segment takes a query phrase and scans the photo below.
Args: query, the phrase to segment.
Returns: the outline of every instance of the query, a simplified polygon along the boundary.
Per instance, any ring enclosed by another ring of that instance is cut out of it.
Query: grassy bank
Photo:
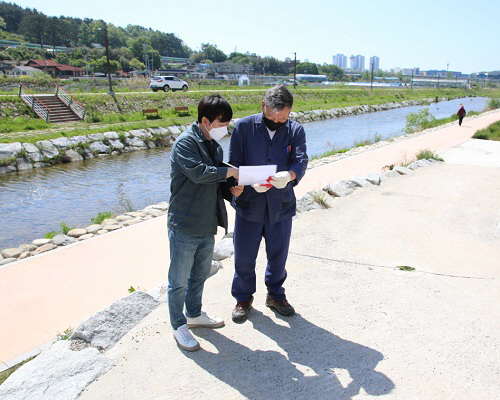
[[[486,128],[478,131],[473,135],[473,138],[487,140],[491,140],[500,141],[500,121],[497,121]]]
[[[87,95],[75,95],[76,99],[84,104],[87,109],[87,121],[63,124],[46,124],[35,118],[2,119],[0,134],[0,143],[19,141],[30,142],[46,139],[112,131],[120,132],[151,127],[164,127],[174,125],[187,125],[195,119],[197,112],[197,103],[207,92],[199,92],[147,93],[118,94],[113,98],[108,95],[91,94]],[[370,90],[358,88],[353,89],[335,88],[299,87],[294,93],[294,111],[304,111],[337,108],[365,104],[370,105],[438,97],[450,99],[458,97],[477,96],[499,97],[500,90],[430,89],[380,89]],[[262,98],[267,88],[236,90],[222,93],[232,106],[235,118],[260,112]],[[147,119],[140,110],[147,108],[158,108],[160,119]],[[178,116],[174,111],[174,106],[189,106],[190,116]],[[3,97],[0,101],[8,101]]]

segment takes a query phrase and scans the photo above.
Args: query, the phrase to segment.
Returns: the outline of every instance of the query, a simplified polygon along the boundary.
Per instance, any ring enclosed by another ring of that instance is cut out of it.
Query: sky
[[[65,16],[98,19],[124,27],[131,24],[175,34],[194,50],[199,50],[201,43],[212,43],[227,54],[233,51],[255,53],[261,56],[272,56],[282,60],[296,52],[298,60],[331,64],[336,53],[347,55],[365,55],[365,68],[369,66],[369,58],[375,55],[380,57],[380,68],[386,70],[397,67],[459,71],[465,73],[500,70],[500,2],[489,0],[466,1],[462,0],[421,0],[417,2],[388,0],[358,0],[353,2],[332,0],[254,0],[250,1],[230,0],[206,0],[142,2],[135,0],[90,0],[80,1],[58,0],[9,0],[19,6],[33,8],[49,16]]]

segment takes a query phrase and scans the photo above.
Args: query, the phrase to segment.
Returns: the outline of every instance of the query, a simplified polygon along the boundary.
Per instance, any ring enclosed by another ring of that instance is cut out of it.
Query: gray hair
[[[264,105],[274,110],[282,110],[285,108],[292,108],[293,104],[293,96],[290,92],[285,85],[277,85],[267,90],[264,99]]]

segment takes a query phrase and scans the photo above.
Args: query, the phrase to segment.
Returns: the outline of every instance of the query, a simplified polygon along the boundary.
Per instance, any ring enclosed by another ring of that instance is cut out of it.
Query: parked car
[[[174,91],[179,90],[187,91],[189,87],[188,83],[176,77],[172,76],[155,76],[151,78],[150,84],[150,88],[155,92],[161,89],[166,92],[170,90]]]

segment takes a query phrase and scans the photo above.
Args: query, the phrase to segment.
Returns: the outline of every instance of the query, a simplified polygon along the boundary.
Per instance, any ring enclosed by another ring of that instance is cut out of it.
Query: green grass
[[[33,117],[18,117],[16,118],[2,118],[0,126],[0,133],[4,133],[24,131],[29,131],[47,129],[54,126],[54,124],[47,123],[41,119]]]
[[[113,217],[113,213],[109,212],[99,212],[97,216],[91,219],[91,223],[94,224],[100,224],[106,219],[112,218]]]
[[[473,138],[487,140],[491,140],[500,141],[500,121],[497,121],[486,128],[478,131],[473,135]]]
[[[189,92],[172,92],[118,94],[115,97],[116,101],[107,95],[91,94],[75,94],[75,98],[86,106],[89,121],[63,124],[48,124],[34,117],[7,122],[8,118],[1,118],[0,144],[18,141],[33,143],[40,140],[51,139],[63,136],[68,137],[110,131],[124,132],[134,129],[188,125],[196,118],[198,101],[208,92]],[[294,93],[294,103],[293,112],[337,108],[356,105],[372,105],[405,100],[419,100],[437,97],[448,99],[465,96],[499,96],[500,90],[496,90],[434,89],[382,89],[370,90],[359,88],[348,89],[340,88],[299,87]],[[232,105],[234,118],[238,118],[260,112],[262,99],[267,87],[256,87],[234,90],[235,86],[227,86],[233,90],[221,93]],[[146,108],[158,108],[161,119],[148,119],[139,111]],[[172,108],[180,105],[189,107],[191,116],[177,116]],[[212,92],[223,91],[222,87],[210,87]],[[98,111],[106,108],[109,112]],[[8,97],[12,100],[19,98]]]
[[[435,153],[428,149],[422,149],[424,150],[420,150],[416,155],[416,159],[418,160],[427,159],[433,159],[439,161],[445,161]]]

